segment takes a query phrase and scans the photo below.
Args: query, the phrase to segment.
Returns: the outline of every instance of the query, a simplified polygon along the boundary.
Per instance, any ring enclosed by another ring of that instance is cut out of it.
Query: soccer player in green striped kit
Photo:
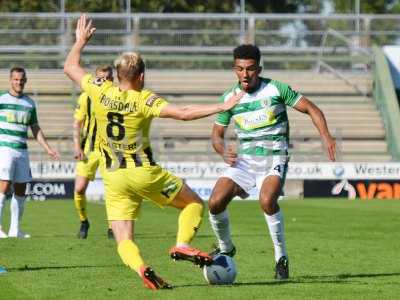
[[[274,245],[275,261],[275,279],[289,279],[288,255],[286,250],[283,223],[283,216],[278,204],[278,198],[281,193],[287,171],[289,136],[289,127],[286,106],[290,106],[302,113],[308,114],[318,130],[330,160],[335,161],[336,145],[329,131],[322,111],[308,99],[292,89],[286,84],[272,79],[260,77],[261,70],[260,61],[260,51],[255,45],[239,45],[233,52],[234,60],[234,70],[239,81],[224,93],[220,101],[225,101],[235,92],[244,91],[245,95],[241,98],[240,103],[230,110],[219,114],[213,127],[212,138],[213,147],[229,166],[227,170],[218,180],[209,199],[209,210],[210,222],[218,241],[218,248],[213,252],[234,256],[236,249],[231,239],[228,213],[226,209],[230,201],[236,196],[247,197],[250,189],[256,187],[260,190],[259,201]],[[224,140],[225,132],[232,119],[240,145],[237,151],[225,145]]]
[[[41,128],[38,123],[35,102],[23,93],[25,85],[27,81],[25,69],[18,67],[10,69],[10,90],[6,93],[0,94],[0,203],[0,238],[14,237],[21,238],[28,238],[31,236],[25,233],[20,230],[19,225],[24,209],[26,184],[32,180],[27,147],[27,133],[29,126],[34,136],[38,142],[53,159],[59,159],[59,154],[49,146]],[[9,230],[7,235],[2,229],[1,224],[2,213],[7,192],[11,184],[13,184],[14,192],[11,201],[11,221]]]

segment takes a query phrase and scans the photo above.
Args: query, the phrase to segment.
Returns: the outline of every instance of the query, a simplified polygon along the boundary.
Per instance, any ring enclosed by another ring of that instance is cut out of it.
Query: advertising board
[[[345,179],[341,180],[304,180],[304,197],[342,197],[350,199],[359,198],[363,200],[376,199],[400,199],[400,180],[348,180]]]

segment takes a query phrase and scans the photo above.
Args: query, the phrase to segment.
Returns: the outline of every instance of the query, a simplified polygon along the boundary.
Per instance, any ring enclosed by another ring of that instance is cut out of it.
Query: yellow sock
[[[140,250],[132,240],[122,240],[118,245],[118,252],[121,258],[125,265],[129,266],[132,269],[139,273],[139,271],[140,267],[144,265],[144,262],[140,254]]]
[[[202,204],[198,203],[191,203],[186,206],[181,212],[179,216],[178,225],[177,244],[189,244],[194,237],[200,225],[202,218],[204,208]]]
[[[86,207],[86,198],[85,194],[80,194],[75,192],[74,195],[74,201],[76,209],[77,209],[80,220],[80,221],[84,221],[87,220]]]

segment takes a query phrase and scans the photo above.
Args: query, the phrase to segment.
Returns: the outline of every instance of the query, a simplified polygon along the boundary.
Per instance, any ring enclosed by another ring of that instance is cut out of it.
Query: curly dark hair
[[[234,59],[254,59],[257,63],[258,65],[260,62],[260,58],[261,56],[259,48],[257,46],[250,44],[242,44],[234,49],[233,54]]]

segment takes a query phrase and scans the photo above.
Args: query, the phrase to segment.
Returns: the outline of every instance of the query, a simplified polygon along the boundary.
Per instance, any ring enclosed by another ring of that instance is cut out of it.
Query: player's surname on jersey
[[[115,99],[112,99],[103,94],[100,98],[100,103],[109,109],[121,111],[128,112],[132,113],[137,111],[137,107],[136,102],[128,102],[128,103],[120,101],[118,96],[115,96]]]

